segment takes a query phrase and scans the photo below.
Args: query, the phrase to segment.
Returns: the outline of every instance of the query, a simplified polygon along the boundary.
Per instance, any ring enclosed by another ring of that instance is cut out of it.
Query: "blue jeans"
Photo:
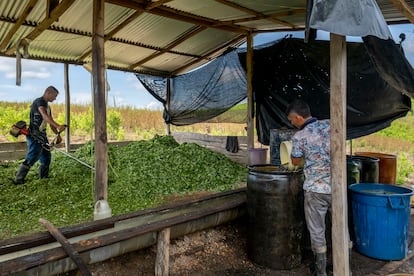
[[[33,166],[38,160],[40,160],[40,164],[45,166],[47,167],[50,165],[51,161],[51,151],[47,150],[42,147],[41,143],[36,140],[29,135],[26,138],[28,147],[28,151],[26,157],[26,159],[24,163],[29,166]],[[47,135],[42,133],[38,136],[44,141],[45,145],[48,141],[46,136]]]

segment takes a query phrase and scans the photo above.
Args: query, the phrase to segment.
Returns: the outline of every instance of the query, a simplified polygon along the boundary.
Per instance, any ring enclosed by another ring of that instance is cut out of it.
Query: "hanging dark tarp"
[[[299,97],[309,103],[314,116],[320,119],[329,118],[329,89],[329,70],[330,66],[329,49],[329,41],[315,41],[311,43],[305,43],[300,39],[288,38],[283,39],[272,45],[260,48],[254,50],[253,86],[256,105],[256,126],[259,142],[268,145],[270,129],[275,129],[284,127],[292,128],[286,117],[285,112],[287,104]],[[385,81],[377,71],[362,43],[347,43],[348,58],[347,95],[347,139],[355,138],[373,133],[386,127],[394,120],[405,115],[410,110],[411,104],[410,99]],[[398,65],[398,61],[394,61],[396,68],[388,67],[389,77],[410,74],[405,68]],[[241,64],[245,64],[245,53],[240,53]],[[376,58],[381,60],[381,53],[377,53]],[[382,45],[382,50],[387,51],[386,45]],[[404,78],[400,77],[405,85],[412,85],[404,82]],[[402,53],[398,59],[405,59]]]
[[[240,64],[237,52],[233,51],[216,59],[198,70],[182,75],[170,79],[170,92],[167,94],[167,81],[163,78],[139,74],[136,75],[143,85],[153,96],[164,104],[164,119],[166,123],[170,123],[174,125],[187,125],[202,122],[218,116],[232,107],[241,101],[246,97],[246,76],[245,72]],[[169,104],[167,100],[169,97]]]
[[[361,37],[372,35],[384,39],[388,39],[392,37],[385,20],[375,0],[308,0],[313,3],[307,6],[311,7],[309,25],[307,28],[318,29],[337,34]]]

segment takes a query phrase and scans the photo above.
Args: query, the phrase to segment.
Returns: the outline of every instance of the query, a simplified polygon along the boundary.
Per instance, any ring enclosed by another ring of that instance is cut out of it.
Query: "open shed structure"
[[[105,0],[7,0],[0,2],[0,55],[17,58],[17,65],[21,57],[25,58],[65,63],[65,75],[66,105],[69,109],[68,63],[81,65],[92,63],[95,129],[95,200],[107,197],[107,150],[105,84],[105,68],[169,77],[187,72],[210,61],[223,53],[230,47],[236,47],[247,41],[247,81],[248,115],[247,120],[249,147],[253,147],[252,98],[252,44],[254,35],[263,32],[305,30],[307,15],[307,5],[311,6],[314,1],[293,0]],[[332,146],[332,161],[333,193],[333,212],[334,275],[349,275],[348,252],[346,192],[345,147],[346,57],[345,36],[331,34],[331,94],[335,96],[331,102],[333,132],[331,136]],[[414,0],[376,0],[387,23],[393,24],[414,22]],[[362,1],[364,6],[376,1]],[[17,66],[17,81],[21,69]],[[70,114],[67,110],[67,120]]]

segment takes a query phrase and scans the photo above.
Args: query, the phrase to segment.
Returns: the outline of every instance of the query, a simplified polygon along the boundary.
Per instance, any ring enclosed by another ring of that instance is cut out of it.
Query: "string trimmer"
[[[32,138],[37,142],[43,147],[43,149],[50,151],[53,149],[66,156],[91,169],[91,170],[95,170],[95,168],[83,161],[58,148],[55,146],[60,143],[62,139],[60,135],[63,130],[57,133],[56,134],[50,143],[45,142],[40,136],[36,135],[36,133],[31,133],[28,128],[27,130],[27,125],[25,121],[19,121],[11,127],[10,132],[11,135],[17,138],[20,135],[30,136]]]

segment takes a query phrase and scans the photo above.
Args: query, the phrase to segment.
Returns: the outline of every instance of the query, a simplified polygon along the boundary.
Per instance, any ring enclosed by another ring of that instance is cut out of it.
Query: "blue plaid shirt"
[[[330,154],[330,120],[321,120],[309,119],[316,121],[306,123],[304,128],[297,132],[292,139],[292,149],[291,156],[294,158],[304,158],[305,162],[304,167],[304,171],[305,179],[303,189],[307,191],[325,194],[331,194]]]

